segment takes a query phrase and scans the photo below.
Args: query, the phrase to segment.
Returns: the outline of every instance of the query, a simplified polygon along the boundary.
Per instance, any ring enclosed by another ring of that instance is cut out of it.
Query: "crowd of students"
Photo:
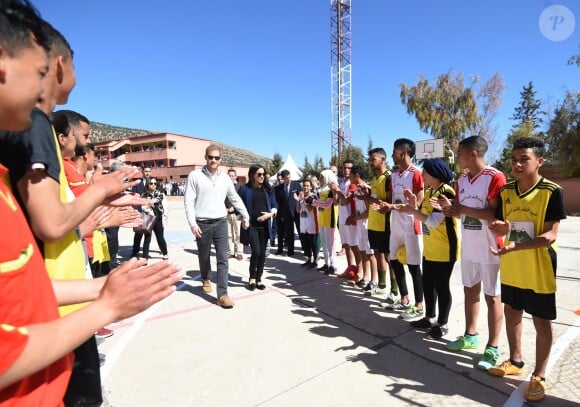
[[[138,168],[124,167],[105,175],[99,167],[91,174],[94,159],[86,117],[67,111],[53,112],[57,104],[65,104],[76,82],[72,49],[64,37],[37,13],[27,0],[0,0],[0,227],[0,405],[99,405],[102,401],[95,331],[111,322],[130,317],[171,294],[183,274],[168,260],[146,266],[146,261],[133,258],[97,279],[93,264],[100,263],[99,231],[105,226],[118,226],[135,217],[132,206],[152,206],[155,202],[126,192],[140,183]],[[459,165],[465,171],[451,188],[452,172],[441,159],[425,160],[421,170],[411,163],[416,148],[410,139],[396,139],[392,154],[394,172],[386,170],[387,154],[381,147],[369,151],[369,164],[375,176],[366,184],[363,169],[346,160],[342,183],[331,170],[321,172],[319,194],[312,194],[312,183],[305,180],[296,195],[290,185],[276,190],[282,200],[295,199],[281,227],[293,228],[296,213],[301,221],[300,230],[308,266],[317,265],[319,233],[324,255],[323,269],[328,275],[336,272],[334,243],[336,224],[347,251],[349,266],[344,275],[352,278],[369,295],[385,294],[384,306],[400,312],[400,316],[435,339],[446,335],[450,303],[449,276],[460,253],[462,278],[465,289],[465,334],[447,345],[450,350],[474,349],[480,347],[476,324],[482,287],[488,311],[489,336],[478,367],[496,376],[520,374],[524,368],[521,343],[523,311],[532,315],[536,334],[536,363],[525,395],[527,400],[539,400],[545,396],[545,374],[552,341],[552,322],[556,317],[556,241],[559,223],[565,216],[561,188],[538,173],[543,163],[544,143],[531,137],[515,140],[512,150],[513,181],[507,183],[502,174],[484,163],[487,142],[477,135],[460,141],[457,153]],[[254,166],[248,185],[237,194],[228,176],[217,171],[222,152],[215,145],[206,152],[207,167],[190,175],[185,193],[187,218],[198,241],[205,292],[210,292],[209,246],[219,240],[218,304],[227,309],[235,306],[227,294],[227,233],[225,195],[242,215],[242,225],[252,249],[250,289],[261,288],[265,246],[272,230],[264,224],[282,211],[264,180],[264,167]],[[500,363],[497,345],[504,315],[509,346],[509,358]],[[215,205],[197,191],[201,187],[213,190],[219,182],[224,185]],[[405,264],[412,277],[413,301],[406,284]],[[155,187],[149,179],[150,194],[155,199]]]
[[[551,321],[556,318],[555,286],[556,264],[555,244],[560,220],[566,217],[563,207],[563,191],[559,186],[541,176],[539,170],[544,161],[544,144],[540,139],[522,137],[514,142],[512,152],[513,181],[507,183],[504,174],[484,162],[488,146],[484,138],[472,135],[459,142],[457,156],[461,173],[454,182],[454,173],[443,159],[435,158],[422,161],[422,170],[412,163],[415,152],[414,141],[403,138],[395,140],[392,153],[393,173],[387,170],[387,155],[383,148],[374,148],[368,152],[369,165],[374,175],[368,184],[364,179],[364,169],[347,159],[343,164],[343,178],[337,179],[331,170],[322,170],[319,194],[313,193],[311,181],[307,179],[302,182],[303,191],[294,194],[300,221],[299,228],[306,258],[305,267],[317,267],[318,240],[322,242],[325,264],[317,269],[334,275],[334,240],[336,224],[347,255],[348,267],[340,276],[349,279],[368,295],[386,295],[381,305],[396,312],[414,328],[426,330],[426,338],[438,339],[449,333],[448,321],[452,300],[449,282],[456,261],[460,259],[465,298],[465,333],[447,344],[448,350],[479,349],[480,343],[477,326],[482,288],[488,313],[488,338],[476,367],[496,376],[522,374],[524,365],[521,344],[521,320],[524,311],[532,315],[536,332],[536,364],[524,396],[530,401],[541,400],[545,394],[545,374],[553,336]],[[504,314],[509,348],[509,358],[500,363],[498,346]],[[411,298],[406,282],[405,265],[411,276],[414,294]],[[387,290],[387,274],[391,283]]]
[[[77,123],[70,112],[52,113],[56,105],[65,103],[76,82],[72,49],[64,37],[38,14],[27,0],[0,0],[0,215],[2,231],[0,241],[0,405],[52,406],[67,405],[101,405],[102,399],[95,332],[107,324],[132,316],[171,294],[182,275],[178,267],[166,260],[144,268],[144,261],[131,259],[104,277],[92,278],[85,237],[117,218],[121,222],[118,208],[152,204],[147,200],[123,192],[134,185],[138,170],[126,167],[106,175],[98,168],[88,184],[85,177],[92,153],[84,126]],[[93,260],[101,255],[93,250]],[[99,238],[93,233],[93,242]]]

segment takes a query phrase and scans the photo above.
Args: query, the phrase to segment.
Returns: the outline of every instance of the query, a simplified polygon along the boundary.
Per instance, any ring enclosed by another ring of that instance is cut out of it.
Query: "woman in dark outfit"
[[[247,230],[242,229],[240,233],[240,242],[245,245],[249,244],[251,248],[251,254],[249,271],[250,275],[247,288],[250,290],[258,289],[262,290],[266,287],[261,281],[266,255],[266,244],[272,235],[272,224],[271,220],[275,215],[277,210],[277,206],[273,190],[267,181],[265,183],[265,170],[263,166],[255,164],[250,167],[248,174],[248,183],[240,186],[238,193],[243,201],[250,215],[250,226]]]

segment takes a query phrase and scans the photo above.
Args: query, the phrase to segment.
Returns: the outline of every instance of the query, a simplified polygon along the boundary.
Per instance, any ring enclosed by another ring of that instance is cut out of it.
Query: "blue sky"
[[[42,15],[68,38],[74,50],[78,82],[66,106],[88,116],[91,120],[119,126],[182,134],[219,141],[271,157],[277,152],[285,158],[289,152],[301,166],[306,154],[312,162],[317,154],[327,162],[331,154],[330,67],[330,0],[233,0],[152,2],[131,0],[124,1],[32,0]],[[478,74],[485,81],[496,72],[502,73],[506,88],[496,123],[499,140],[504,140],[512,124],[510,120],[523,86],[533,80],[538,97],[553,106],[562,99],[567,89],[579,91],[580,69],[566,64],[569,57],[580,52],[580,2],[573,0],[554,2],[535,0],[446,1],[392,0],[352,0],[352,143],[366,150],[369,138],[390,152],[394,138],[430,139],[407,113],[399,98],[399,83],[415,84],[420,74],[431,80],[451,69],[467,77]],[[565,5],[576,19],[573,34],[564,41],[551,41],[539,29],[539,19],[543,10],[555,4]]]

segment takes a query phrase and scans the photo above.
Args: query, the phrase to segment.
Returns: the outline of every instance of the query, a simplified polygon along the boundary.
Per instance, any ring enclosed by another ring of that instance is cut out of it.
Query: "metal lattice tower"
[[[331,110],[332,114],[331,147],[333,156],[340,156],[344,147],[349,146],[351,142],[351,49],[352,42],[351,29],[351,0],[330,0],[331,12]]]

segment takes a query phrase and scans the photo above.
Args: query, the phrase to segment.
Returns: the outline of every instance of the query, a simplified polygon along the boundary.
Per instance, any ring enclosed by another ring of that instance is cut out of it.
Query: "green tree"
[[[580,67],[580,51],[579,52],[579,53],[570,57],[567,63],[569,65],[576,65],[576,67]],[[578,48],[580,49],[580,45]]]
[[[372,176],[372,172],[368,163],[366,156],[367,151],[363,153],[363,150],[359,147],[351,145],[344,148],[341,155],[337,157],[333,164],[339,168],[339,176],[343,176],[341,167],[343,162],[348,159],[353,160],[353,165],[358,165],[362,166],[365,170],[365,178],[368,179]]]
[[[525,124],[529,123],[534,130],[538,129],[543,122],[542,115],[546,114],[541,109],[542,101],[536,98],[536,90],[535,90],[532,82],[530,81],[527,86],[525,84],[520,94],[520,103],[515,109],[514,114],[509,118],[515,121],[515,123],[512,127],[513,131]]]
[[[496,74],[480,88],[476,88],[479,77],[473,77],[468,87],[460,73],[454,74],[450,71],[437,77],[435,84],[431,84],[425,77],[420,76],[417,84],[411,87],[405,84],[400,85],[400,95],[401,101],[406,107],[408,115],[414,115],[417,120],[421,130],[432,135],[435,139],[443,139],[445,144],[450,148],[455,149],[459,141],[467,135],[478,134],[488,138],[492,132],[490,127],[500,103],[500,96],[504,88],[503,81],[500,75]]]
[[[511,153],[513,142],[520,137],[534,137],[543,138],[543,133],[538,130],[543,121],[541,117],[544,113],[541,109],[541,100],[536,98],[536,92],[531,81],[525,85],[520,93],[520,101],[514,110],[514,114],[509,118],[515,122],[508,135],[499,160],[493,165],[508,174],[511,172]]]
[[[304,178],[310,175],[315,175],[313,165],[310,163],[308,158],[306,154],[303,167],[301,169],[302,173],[302,177]]]
[[[282,156],[278,153],[276,152],[273,157],[267,170],[269,174],[275,174],[279,171],[282,166]]]
[[[567,176],[580,176],[580,92],[574,92],[568,91],[562,104],[557,107],[551,120],[548,127],[545,138],[549,146],[547,156],[549,162],[562,165],[564,171]]]

